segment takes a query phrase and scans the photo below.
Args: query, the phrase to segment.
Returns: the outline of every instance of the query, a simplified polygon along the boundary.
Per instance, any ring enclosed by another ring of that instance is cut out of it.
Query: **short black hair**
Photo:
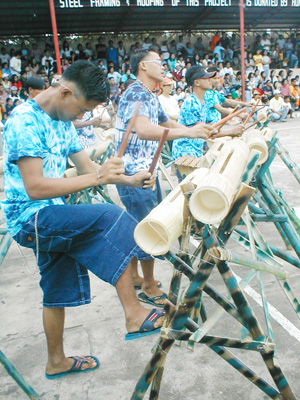
[[[24,84],[24,87],[27,93],[30,87],[33,89],[39,90],[43,90],[45,87],[45,83],[43,79],[36,77],[31,77],[27,79]]]
[[[86,101],[93,100],[100,102],[98,103],[107,101],[107,91],[106,78],[104,73],[101,69],[97,68],[94,64],[88,61],[82,60],[78,60],[65,70],[62,76],[62,79],[71,82],[75,84],[80,91]]]
[[[142,50],[138,50],[133,53],[130,59],[130,66],[133,74],[136,75],[138,74],[139,66],[140,62],[150,53],[150,51],[146,49],[140,49]]]

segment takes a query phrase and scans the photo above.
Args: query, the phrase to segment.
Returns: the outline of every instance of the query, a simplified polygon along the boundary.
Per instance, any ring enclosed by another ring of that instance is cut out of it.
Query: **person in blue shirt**
[[[212,89],[206,90],[205,94],[204,99],[207,109],[207,116],[206,123],[215,123],[222,119],[222,115],[230,115],[233,109],[229,107],[244,106],[250,107],[253,104],[239,100],[235,100],[227,98],[217,90],[217,88],[220,82],[220,77],[219,70],[215,67],[211,67],[206,70],[209,72],[215,72],[215,76],[211,78]],[[241,114],[241,118],[245,116],[244,114]]]
[[[126,150],[122,158],[126,174],[130,176],[150,167],[155,153],[158,147],[158,142],[163,134],[165,128],[169,128],[168,141],[181,137],[197,138],[202,137],[206,139],[210,136],[211,129],[202,125],[189,128],[169,119],[163,110],[157,97],[153,92],[155,86],[163,81],[165,75],[159,55],[155,51],[141,50],[134,53],[131,58],[131,69],[133,74],[137,76],[137,80],[129,86],[121,98],[118,110],[115,129],[115,140],[116,152],[119,149],[128,123],[133,116],[138,105],[138,113],[128,143]],[[120,197],[128,212],[140,221],[158,204],[161,198],[159,183],[157,178],[155,188],[142,189],[129,187],[125,184],[117,185]],[[131,261],[135,286],[142,287],[143,291],[138,297],[141,301],[151,304],[163,305],[166,295],[158,288],[157,283],[154,279],[154,258],[150,257],[141,261],[144,279],[137,274],[137,258]]]
[[[2,77],[3,79],[4,75],[11,76],[11,71],[9,66],[7,62],[4,62],[2,65]]]
[[[109,67],[109,71],[107,75],[107,79],[114,78],[114,83],[118,85],[120,83],[121,79],[121,74],[120,76],[119,72],[115,71],[114,67],[113,66]]]
[[[217,54],[218,56],[218,60],[219,62],[223,62],[224,58],[224,54],[225,50],[222,46],[220,41],[218,41],[215,48],[214,47],[213,55]]]
[[[194,66],[189,68],[186,75],[186,81],[188,85],[192,87],[193,92],[184,102],[181,108],[178,122],[188,127],[196,126],[199,124],[205,124],[211,121],[211,110],[205,100],[206,91],[212,89],[211,79],[216,75],[216,71],[208,72],[203,68],[199,66]],[[200,158],[206,149],[206,142],[201,138],[192,138],[184,137],[173,141],[172,152],[173,159],[176,159],[185,155]],[[218,137],[230,135],[234,136],[242,134],[242,129],[239,127],[230,128],[219,132],[215,132],[214,137]]]
[[[128,266],[131,258],[137,255],[148,258],[135,244],[133,236],[136,221],[122,209],[111,204],[66,205],[64,199],[68,194],[103,184],[113,183],[134,186],[152,187],[153,181],[147,171],[140,171],[134,175],[125,175],[121,158],[113,157],[101,166],[93,162],[82,149],[76,130],[71,120],[82,117],[87,111],[91,111],[101,102],[106,100],[106,78],[98,68],[88,61],[77,61],[66,70],[60,79],[49,88],[30,100],[15,108],[7,122],[3,133],[4,143],[4,186],[6,198],[2,203],[8,230],[20,245],[34,249],[41,276],[40,285],[43,292],[43,319],[48,349],[48,359],[46,367],[46,378],[51,379],[60,378],[68,373],[95,369],[99,364],[97,357],[66,357],[63,348],[63,337],[65,308],[91,303],[88,269],[101,279],[115,286],[125,312],[128,339],[156,332],[162,322],[160,310],[145,310],[138,301],[133,288],[131,271]],[[67,179],[63,178],[69,156],[77,170],[78,176]]]
[[[114,47],[113,42],[112,40],[109,40],[109,44],[106,50],[107,59],[108,63],[111,62],[115,63],[114,64],[114,68],[117,70],[119,68],[118,59],[118,52],[117,48]]]

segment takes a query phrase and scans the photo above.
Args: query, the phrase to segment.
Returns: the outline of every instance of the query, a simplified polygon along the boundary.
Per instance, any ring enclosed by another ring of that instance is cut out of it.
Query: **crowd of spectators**
[[[190,93],[185,81],[186,71],[193,65],[200,65],[206,68],[215,67],[219,69],[221,78],[219,90],[225,97],[240,98],[242,82],[240,40],[234,32],[230,37],[226,32],[216,32],[205,44],[200,34],[193,44],[181,34],[177,39],[163,40],[159,43],[156,38],[147,37],[142,41],[124,45],[122,40],[115,42],[111,39],[107,41],[102,35],[94,42],[79,43],[75,46],[66,39],[61,44],[60,57],[63,71],[78,59],[90,60],[104,70],[107,75],[111,101],[116,110],[120,99],[128,84],[135,78],[130,69],[130,57],[137,49],[150,49],[159,53],[166,77],[172,80],[172,92],[179,106]],[[291,110],[299,110],[299,76],[293,74],[293,69],[297,68],[300,55],[300,33],[294,33],[284,38],[281,34],[272,38],[267,32],[262,35],[257,35],[255,40],[250,44],[245,37],[245,56],[246,100],[250,101],[255,93],[269,100],[273,98],[276,91],[291,104]],[[25,101],[29,94],[26,90],[25,83],[28,78],[39,78],[43,80],[45,89],[51,84],[52,77],[57,71],[54,51],[52,45],[46,44],[43,50],[36,42],[29,46],[22,43],[19,49],[2,46],[0,57],[1,68],[0,73],[0,120],[5,121],[12,111],[20,102]],[[158,88],[160,94],[163,88]]]

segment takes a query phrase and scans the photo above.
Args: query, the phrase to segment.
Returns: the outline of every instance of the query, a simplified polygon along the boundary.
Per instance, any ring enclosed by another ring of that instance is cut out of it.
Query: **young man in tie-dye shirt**
[[[131,58],[131,71],[137,78],[136,82],[129,86],[121,98],[117,115],[115,144],[118,152],[128,123],[133,116],[138,105],[139,107],[138,114],[135,121],[126,150],[122,158],[126,174],[131,175],[141,170],[148,169],[151,164],[158,145],[159,140],[163,133],[165,128],[169,128],[168,140],[184,137],[194,138],[199,137],[209,138],[211,128],[201,125],[188,128],[169,119],[163,110],[157,97],[152,93],[155,86],[163,81],[165,75],[159,55],[155,51],[141,50],[133,54]],[[140,221],[161,201],[161,194],[158,180],[157,178],[155,187],[146,189],[129,187],[125,184],[117,186],[120,197],[128,212]],[[158,287],[158,282],[154,280],[154,260],[150,255],[148,260],[141,260],[144,279],[137,274],[137,259],[132,260],[133,277],[135,286],[144,290],[137,296],[141,301],[162,307],[166,296]]]
[[[101,102],[106,101],[106,81],[102,71],[87,61],[78,61],[68,68],[60,79],[54,85],[31,100],[17,107],[6,123],[4,133],[4,175],[6,199],[2,203],[9,232],[18,243],[26,247],[32,248],[36,255],[41,277],[40,284],[43,291],[43,319],[48,348],[48,360],[46,368],[46,377],[50,379],[60,378],[68,373],[95,369],[99,364],[97,357],[66,357],[63,350],[64,308],[91,303],[88,269],[103,280],[115,286],[125,312],[128,333],[125,338],[132,339],[141,335],[157,332],[162,323],[162,312],[155,309],[151,311],[142,308],[135,295],[129,263],[131,258],[138,255],[147,258],[135,244],[133,236],[136,221],[119,207],[109,204],[66,205],[63,199],[65,195],[99,185],[111,183],[150,187],[153,183],[148,172],[142,171],[130,176],[125,175],[121,159],[114,157],[101,166],[91,161],[81,146],[76,130],[71,120],[82,117],[85,112],[92,110]],[[69,156],[78,171],[78,176],[67,179],[63,178]]]

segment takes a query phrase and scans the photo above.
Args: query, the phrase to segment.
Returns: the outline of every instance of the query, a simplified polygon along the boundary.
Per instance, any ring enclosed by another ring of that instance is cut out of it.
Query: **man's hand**
[[[188,135],[187,137],[192,138],[202,138],[206,140],[215,135],[215,129],[211,126],[206,124],[199,123],[192,127],[187,129]]]
[[[120,184],[124,183],[124,176],[125,170],[121,158],[117,157],[112,157],[104,163],[99,170],[99,177],[102,184]],[[95,186],[99,185],[96,180]]]
[[[248,117],[248,113],[244,112],[240,114],[239,113],[238,118],[242,119],[242,120],[247,118]]]
[[[242,125],[238,125],[234,127],[230,127],[232,128],[227,132],[226,132],[229,136],[236,137],[241,136],[244,130],[244,127]]]
[[[241,125],[237,125],[235,126],[225,126],[215,137],[215,138],[220,137],[229,136],[236,137],[241,136],[244,130],[244,127]]]
[[[149,188],[154,186],[156,181],[155,172],[151,175],[148,171],[144,170],[143,170],[131,176],[126,177],[128,186],[137,187],[138,187],[142,186],[144,189]]]

